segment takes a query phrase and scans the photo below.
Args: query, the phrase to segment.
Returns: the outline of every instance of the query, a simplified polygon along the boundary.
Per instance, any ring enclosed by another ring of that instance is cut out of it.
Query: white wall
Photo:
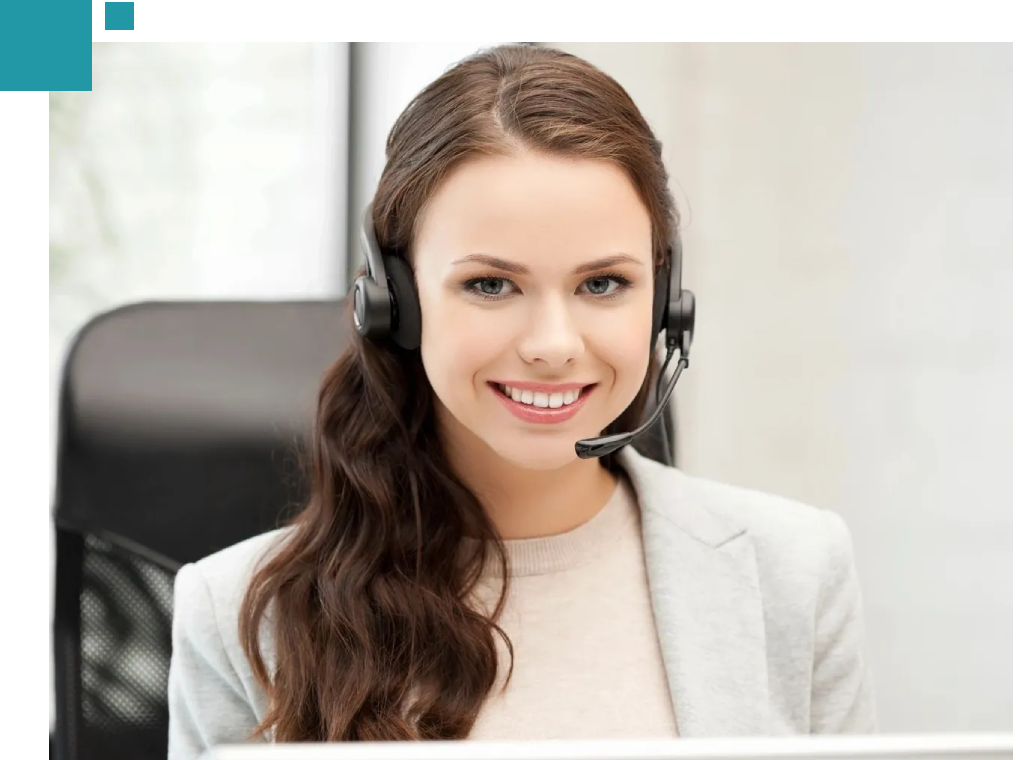
[[[686,283],[699,297],[699,318],[691,366],[679,385],[681,466],[692,473],[779,493],[838,511],[852,528],[863,587],[882,729],[889,731],[1012,730],[1012,122],[1012,45],[829,45],[549,43],[586,57],[619,79],[637,102],[662,140],[684,220]]]

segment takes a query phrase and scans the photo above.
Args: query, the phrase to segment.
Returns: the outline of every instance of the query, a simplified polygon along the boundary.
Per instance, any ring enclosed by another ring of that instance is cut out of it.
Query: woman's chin
[[[568,439],[532,443],[528,445],[517,441],[510,445],[492,446],[495,452],[504,460],[519,468],[537,471],[549,471],[559,469],[574,463],[578,459],[575,449],[575,441]]]

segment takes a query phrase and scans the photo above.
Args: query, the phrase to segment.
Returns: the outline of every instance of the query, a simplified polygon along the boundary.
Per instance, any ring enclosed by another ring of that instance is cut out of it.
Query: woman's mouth
[[[488,386],[515,417],[524,421],[542,424],[551,424],[564,422],[576,416],[597,384],[575,384],[558,388],[543,385],[538,391],[529,387],[514,386],[509,383],[490,382]]]

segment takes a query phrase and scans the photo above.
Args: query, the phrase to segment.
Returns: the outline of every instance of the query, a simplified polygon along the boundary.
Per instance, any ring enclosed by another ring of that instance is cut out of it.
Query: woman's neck
[[[446,447],[450,462],[457,475],[479,498],[502,538],[506,540],[542,537],[565,533],[587,522],[608,502],[617,485],[617,478],[602,466],[598,459],[576,460],[561,468],[550,470],[537,470],[522,468],[503,459],[485,445]]]

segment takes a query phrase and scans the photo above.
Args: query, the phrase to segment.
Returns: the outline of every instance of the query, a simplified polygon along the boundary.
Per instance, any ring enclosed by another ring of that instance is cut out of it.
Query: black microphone
[[[687,367],[688,359],[682,355],[677,364],[674,374],[668,384],[661,403],[657,392],[657,406],[649,419],[633,431],[628,433],[622,433],[581,440],[575,443],[576,454],[582,459],[586,459],[605,456],[630,443],[649,429],[660,417],[668,403],[683,369]],[[672,348],[668,353],[658,380],[662,381],[673,354]]]

